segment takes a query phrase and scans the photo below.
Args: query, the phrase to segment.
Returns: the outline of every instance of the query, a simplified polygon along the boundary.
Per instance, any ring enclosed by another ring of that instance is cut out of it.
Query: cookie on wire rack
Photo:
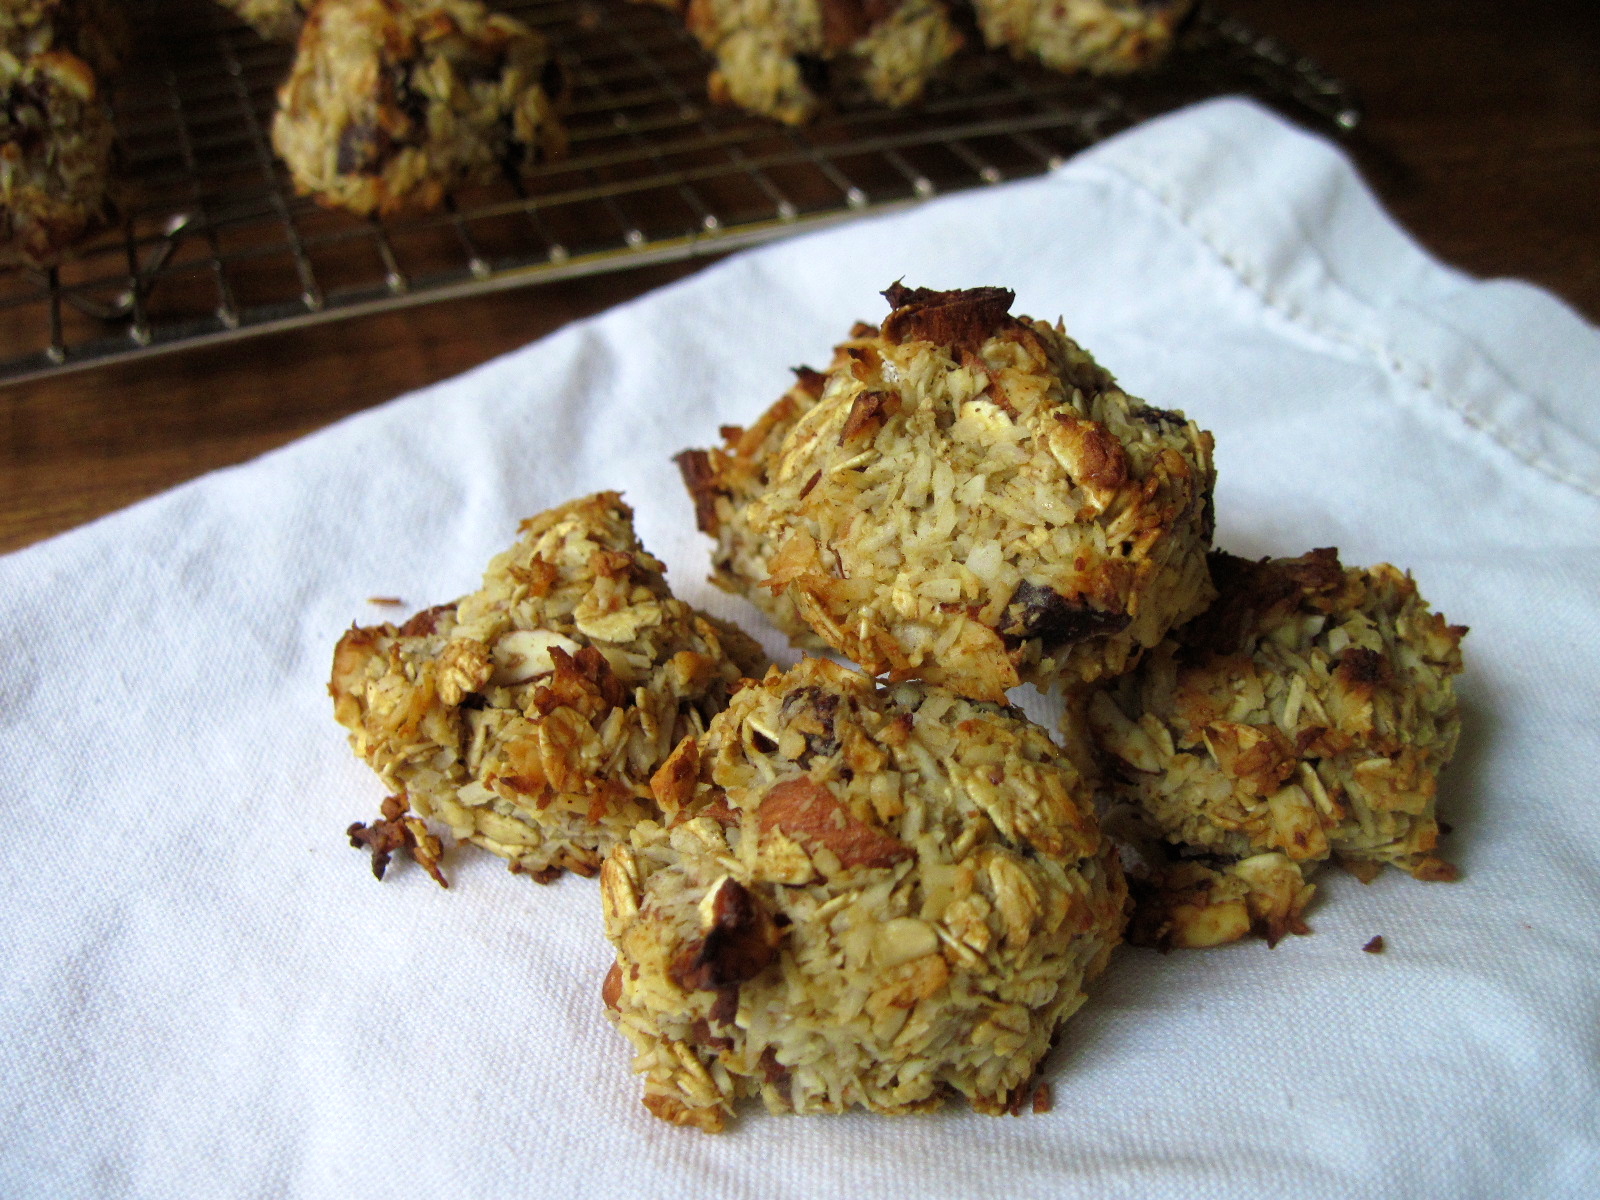
[[[379,822],[351,827],[352,840],[371,849],[380,879],[389,854],[406,849],[437,874],[438,845],[423,820],[441,821],[454,835],[510,860],[513,870],[546,882],[564,870],[593,875],[603,855],[638,820],[657,815],[648,781],[682,738],[701,733],[743,677],[763,671],[766,658],[750,638],[672,597],[659,563],[641,547],[632,529],[631,512],[615,493],[600,493],[524,521],[519,541],[490,563],[480,590],[452,604],[424,610],[400,626],[352,627],[337,644],[330,687],[337,720],[349,730],[351,745],[393,791]]]
[[[689,0],[685,14],[688,27],[717,61],[706,86],[714,102],[729,104],[794,125],[807,122],[829,103],[843,98],[901,108],[919,101],[929,81],[965,42],[944,2],[936,0]]]
[[[772,1112],[826,1113],[857,1106],[883,1113],[926,1112],[959,1095],[982,1113],[1003,1114],[1035,1098],[1035,1069],[1121,937],[1127,896],[1115,853],[1097,829],[1089,786],[1046,733],[1012,708],[976,703],[917,682],[881,689],[866,675],[820,658],[744,687],[704,734],[681,744],[655,780],[666,822],[643,822],[606,858],[601,884],[606,930],[618,953],[602,993],[612,1020],[633,1045],[649,1111],[673,1123],[719,1132],[741,1097],[759,1096]]]
[[[116,153],[108,81],[128,55],[128,23],[120,6],[107,0],[11,0],[0,6],[0,263],[21,263],[42,267],[54,264],[82,237],[104,223],[114,210]]]
[[[1125,393],[1058,325],[1009,315],[1013,294],[999,287],[936,292],[894,285],[886,293],[892,310],[880,328],[858,324],[825,373],[809,373],[750,431],[726,429],[723,448],[678,456],[703,529],[717,538],[714,581],[751,599],[793,634],[798,624],[871,673],[938,683],[966,696],[998,702],[1020,682],[1071,686],[1117,675],[1177,624],[1201,612],[1213,596],[1205,558],[1211,536],[1212,438],[1180,413],[1154,408]]]
[[[0,48],[0,261],[49,266],[111,213],[114,130],[101,79],[87,61],[62,48],[20,56]]]
[[[317,0],[307,15],[290,76],[280,89],[271,135],[274,148],[288,166],[297,190],[322,204],[364,215],[436,207],[451,190],[529,169],[565,151],[566,134],[556,111],[566,88],[563,74],[543,36],[511,17],[491,12],[475,0]]]
[[[1332,548],[1296,557],[1251,561],[1218,552],[1211,561],[1219,597],[1207,613],[1177,630],[1130,673],[1099,692],[1088,707],[1089,727],[1111,768],[1106,781],[1118,810],[1107,821],[1146,857],[1135,937],[1164,946],[1202,946],[1231,941],[1254,929],[1272,939],[1303,930],[1302,913],[1312,891],[1307,879],[1317,865],[1332,859],[1366,880],[1388,863],[1422,880],[1453,880],[1457,869],[1438,855],[1437,785],[1459,737],[1460,719],[1452,678],[1462,670],[1460,643],[1467,630],[1430,611],[1410,576],[1392,567],[1345,568]]]
[[[1193,0],[973,0],[973,8],[986,45],[1007,49],[1016,57],[1033,58],[1056,70],[1070,73],[1083,72],[1099,75],[1124,74],[1149,67],[1161,59],[1171,47],[1180,24],[1194,6]]]

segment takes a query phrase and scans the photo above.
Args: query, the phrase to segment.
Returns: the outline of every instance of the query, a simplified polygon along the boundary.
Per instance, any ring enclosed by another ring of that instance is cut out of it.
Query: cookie
[[[1423,880],[1453,880],[1457,870],[1438,855],[1439,826],[1435,814],[1438,777],[1459,740],[1460,718],[1452,679],[1462,668],[1460,642],[1467,630],[1430,611],[1411,578],[1393,567],[1344,568],[1332,548],[1256,563],[1219,552],[1211,560],[1219,598],[1207,613],[1179,629],[1146,657],[1137,670],[1099,692],[1088,705],[1089,728],[1111,768],[1107,787],[1130,815],[1107,819],[1150,835],[1149,904],[1136,922],[1145,940],[1177,946],[1216,944],[1255,928],[1272,939],[1299,928],[1315,865],[1333,859],[1368,880],[1387,863]]]
[[[454,835],[510,860],[512,868],[546,882],[564,869],[593,875],[606,851],[637,821],[657,815],[648,780],[683,738],[701,733],[743,676],[763,671],[766,661],[752,639],[673,598],[662,576],[663,567],[641,547],[632,529],[631,512],[615,493],[600,493],[525,521],[517,544],[491,561],[480,590],[452,604],[424,610],[400,626],[353,627],[337,643],[330,687],[337,720],[350,731],[350,744],[396,795],[378,823],[352,827],[352,838],[373,850],[376,873],[393,850],[422,848],[422,859],[438,857],[421,817],[446,824]]]
[[[101,79],[87,61],[67,49],[55,48],[19,55],[0,48],[0,260],[47,266],[110,215],[114,130]]]
[[[880,688],[868,676],[826,660],[808,659],[742,689],[704,734],[681,744],[655,781],[664,822],[644,822],[606,858],[601,887],[606,929],[618,956],[602,990],[610,1017],[633,1045],[649,1111],[673,1123],[720,1131],[740,1097],[759,1096],[772,1112],[826,1113],[858,1106],[884,1114],[931,1110],[957,1095],[985,1114],[1013,1111],[1033,1098],[1036,1067],[1119,941],[1127,896],[1115,854],[1097,828],[1089,786],[1045,733],[1012,708],[973,702],[919,682]]]
[[[941,0],[890,0],[886,3],[864,3],[860,0],[689,0],[686,11],[686,25],[717,61],[708,79],[708,93],[715,102],[733,105],[795,125],[809,120],[830,100],[869,101],[900,108],[919,101],[929,81],[964,42]]]
[[[279,91],[271,142],[290,170],[296,189],[325,205],[364,215],[436,207],[450,190],[528,169],[564,151],[567,138],[555,111],[564,90],[563,75],[543,37],[511,17],[490,12],[476,0],[319,0],[307,15],[290,76]]]
[[[824,374],[807,374],[752,431],[726,430],[723,448],[679,456],[703,528],[718,538],[715,581],[750,597],[790,631],[797,622],[870,673],[927,680],[972,698],[998,702],[1018,683],[1074,686],[1121,673],[1175,625],[1201,612],[1213,596],[1205,559],[1211,535],[1212,439],[1180,413],[1154,408],[1128,395],[1057,325],[1009,315],[1013,293],[997,287],[941,292],[895,286],[886,291],[892,310],[881,328],[858,325]]]
[[[973,0],[973,7],[986,45],[1006,49],[1017,57],[1036,59],[1055,70],[1103,75],[1122,74],[1152,66],[1170,49],[1178,26],[1193,6],[1192,0]]]

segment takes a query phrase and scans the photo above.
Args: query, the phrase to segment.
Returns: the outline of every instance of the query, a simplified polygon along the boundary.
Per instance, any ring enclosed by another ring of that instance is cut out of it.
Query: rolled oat
[[[401,799],[385,807],[383,829],[352,828],[352,836],[378,854],[412,848],[420,826],[406,826],[407,810],[446,825],[454,835],[510,860],[512,869],[546,881],[565,869],[593,875],[604,853],[637,821],[658,815],[648,782],[682,738],[702,733],[743,676],[763,671],[766,660],[752,639],[673,598],[662,576],[663,567],[638,544],[629,510],[615,493],[600,493],[524,521],[518,543],[491,561],[480,590],[452,604],[424,610],[403,624],[351,628],[337,644],[330,687],[336,717],[350,732],[351,746]]]
[[[1452,679],[1461,669],[1460,642],[1467,630],[1430,611],[1410,577],[1389,565],[1345,569],[1332,549],[1254,563],[1222,552],[1211,557],[1219,597],[1207,613],[1174,632],[1130,674],[1099,691],[1088,707],[1090,728],[1112,767],[1106,780],[1120,809],[1107,822],[1149,860],[1135,888],[1142,902],[1133,924],[1134,938],[1172,946],[1218,944],[1256,928],[1270,939],[1302,930],[1301,914],[1313,891],[1305,877],[1330,858],[1367,880],[1388,863],[1422,880],[1453,880],[1457,869],[1439,856],[1435,803],[1439,773],[1453,753],[1461,728]]]
[[[682,743],[655,783],[664,821],[640,823],[606,860],[601,887],[606,927],[618,959],[602,990],[611,1018],[633,1044],[650,1111],[673,1123],[720,1131],[739,1097],[759,1095],[771,1112],[823,1113],[859,1106],[883,1113],[926,1111],[957,1095],[985,1114],[1017,1111],[1036,1096],[1034,1070],[1120,938],[1127,896],[1115,854],[1098,830],[1086,781],[1044,733],[1011,708],[969,701],[919,682],[880,690],[868,676],[825,660],[810,659],[740,691],[704,734]]]

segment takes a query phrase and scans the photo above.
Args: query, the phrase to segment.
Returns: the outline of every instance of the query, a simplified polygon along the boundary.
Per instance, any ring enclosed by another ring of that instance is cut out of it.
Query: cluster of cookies
[[[299,37],[297,54],[272,127],[272,142],[301,192],[358,214],[433,207],[452,189],[527,169],[562,153],[568,139],[558,115],[567,87],[546,39],[513,18],[488,11],[479,0],[221,0],[268,38]],[[828,101],[851,97],[897,107],[915,103],[942,66],[973,38],[1064,71],[1125,72],[1149,65],[1165,52],[1192,0],[975,0],[970,9],[931,0],[656,0],[680,14],[716,63],[707,81],[710,98],[790,123],[806,122]]]
[[[828,102],[849,97],[898,108],[916,102],[943,67],[976,37],[986,46],[1066,72],[1125,73],[1151,65],[1167,51],[1193,0],[971,0],[970,4],[952,0],[646,0],[682,14],[689,29],[716,61],[707,83],[711,98],[796,125],[810,119]]]
[[[281,90],[270,137],[299,190],[326,204],[363,215],[435,207],[450,190],[520,172],[565,151],[566,134],[556,112],[567,91],[564,77],[545,38],[511,17],[491,12],[480,0],[222,0],[266,38],[300,40],[291,73]],[[105,83],[127,53],[127,21],[118,0],[9,0],[0,6],[0,263],[50,264],[111,214],[115,171],[114,125]]]
[[[477,0],[218,0],[268,40],[298,40],[290,75],[280,89],[270,138],[299,192],[361,216],[434,208],[453,190],[524,172],[565,152],[568,136],[559,114],[569,92],[565,75],[544,36]],[[1065,71],[1122,72],[1149,65],[1163,54],[1193,0],[975,0],[969,8],[938,0],[655,0],[678,12],[716,62],[707,83],[711,98],[790,123],[804,122],[831,100],[856,96],[893,107],[915,103],[943,65],[974,39]],[[0,7],[0,260],[47,264],[109,214],[115,132],[103,82],[123,55],[127,23],[116,0],[15,0]]]
[[[943,293],[894,285],[881,326],[856,325],[825,371],[798,368],[796,385],[749,428],[725,427],[722,447],[679,455],[701,529],[716,539],[713,582],[752,600],[804,650],[835,650],[861,669],[818,656],[770,669],[750,638],[674,599],[614,493],[578,501],[526,522],[518,544],[492,562],[479,592],[396,625],[351,629],[339,643],[330,691],[353,745],[392,789],[381,820],[349,830],[381,875],[391,853],[407,849],[443,882],[429,818],[544,882],[564,869],[600,876],[605,927],[617,956],[601,992],[611,1018],[634,1047],[650,1111],[670,1122],[718,1131],[740,1098],[759,1095],[772,1112],[925,1111],[956,1095],[990,1114],[1049,1103],[1035,1070],[1123,935],[1170,948],[1300,932],[1314,868],[1335,859],[1365,879],[1389,862],[1424,880],[1454,876],[1437,852],[1436,780],[1460,728],[1451,685],[1464,629],[1447,625],[1394,568],[1344,569],[1332,550],[1255,563],[1212,551],[1212,438],[1189,419],[1132,398],[1056,325],[1010,315],[1012,293],[993,287]],[[1059,742],[1005,701],[1020,683],[1066,694]]]
[[[106,83],[126,55],[127,26],[113,0],[9,0],[0,7],[0,263],[46,264],[110,214],[114,177],[114,134]]]
[[[1132,399],[1057,326],[1008,315],[1012,294],[992,287],[945,293],[894,286],[886,292],[892,311],[881,327],[858,325],[825,372],[800,369],[795,386],[748,429],[726,429],[723,446],[678,457],[704,532],[715,538],[713,582],[750,599],[800,645],[832,649],[891,679],[922,678],[991,702],[1021,682],[1066,695],[1062,739],[1097,782],[1109,824],[1136,860],[1137,938],[1168,946],[1213,945],[1257,928],[1272,940],[1300,926],[1313,866],[1333,858],[1367,879],[1387,862],[1421,879],[1449,879],[1454,870],[1436,856],[1435,784],[1460,732],[1453,687],[1463,629],[1430,612],[1409,577],[1391,567],[1345,569],[1332,549],[1257,563],[1212,550],[1212,439],[1183,416]]]

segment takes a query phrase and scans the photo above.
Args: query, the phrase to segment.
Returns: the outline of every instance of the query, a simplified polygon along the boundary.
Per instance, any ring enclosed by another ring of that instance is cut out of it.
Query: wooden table
[[[1367,121],[1351,148],[1368,179],[1402,224],[1442,259],[1477,275],[1523,277],[1557,292],[1592,321],[1600,322],[1600,6],[1579,0],[1227,0],[1225,6],[1264,32],[1275,34],[1354,86],[1366,103]],[[0,551],[15,549],[80,524],[209,470],[240,462],[361,409],[463,370],[578,319],[701,268],[703,259],[398,311],[0,388]]]

